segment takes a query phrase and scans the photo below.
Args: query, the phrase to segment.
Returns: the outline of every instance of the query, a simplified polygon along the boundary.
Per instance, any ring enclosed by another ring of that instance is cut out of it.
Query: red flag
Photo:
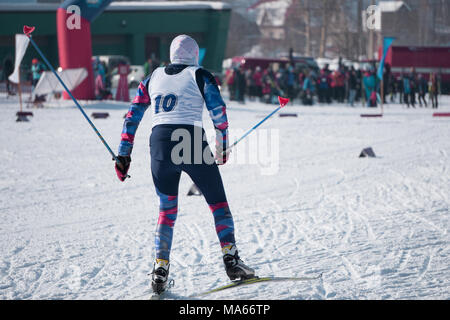
[[[35,29],[35,27],[26,26],[26,24],[23,28],[23,31],[26,36],[30,36],[30,35]]]
[[[280,107],[283,107],[288,104],[289,100],[288,98],[284,98],[280,96],[278,96],[278,100],[279,100]]]

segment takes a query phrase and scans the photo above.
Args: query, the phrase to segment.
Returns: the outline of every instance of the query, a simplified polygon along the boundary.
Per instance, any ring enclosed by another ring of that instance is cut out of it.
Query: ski
[[[247,285],[256,283],[272,281],[309,281],[318,280],[322,278],[322,274],[318,274],[320,275],[309,277],[278,277],[274,276],[262,277],[256,277],[248,279],[235,281],[229,284],[218,287],[214,289],[199,293],[191,296],[192,297],[198,297],[203,296],[220,291],[221,291],[239,286]]]
[[[171,279],[168,284],[166,288],[160,293],[153,292],[150,298],[150,300],[162,300],[170,288],[174,287],[175,283],[174,284],[174,279]]]
[[[150,300],[160,300],[161,298],[161,294],[153,293],[150,298]]]
[[[164,294],[166,293],[166,290],[160,293],[161,294],[155,293],[153,293],[150,298],[150,300],[160,300],[164,298]]]

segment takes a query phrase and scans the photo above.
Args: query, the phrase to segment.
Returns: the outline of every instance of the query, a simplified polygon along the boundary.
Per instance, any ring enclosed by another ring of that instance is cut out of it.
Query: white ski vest
[[[148,86],[148,91],[151,101],[151,107],[153,112],[152,119],[152,127],[162,124],[182,124],[202,126],[202,116],[204,101],[203,97],[198,87],[195,76],[195,72],[200,67],[196,66],[189,66],[177,74],[169,75],[165,73],[164,67],[160,67],[154,70]]]

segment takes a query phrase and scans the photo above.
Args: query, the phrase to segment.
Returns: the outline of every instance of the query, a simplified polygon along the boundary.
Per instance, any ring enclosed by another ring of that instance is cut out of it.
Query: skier
[[[140,83],[138,90],[124,122],[120,145],[115,169],[120,180],[125,181],[130,164],[134,137],[138,126],[149,105],[153,105],[152,132],[150,138],[151,170],[156,192],[160,199],[159,216],[155,238],[156,259],[152,273],[152,288],[155,293],[159,294],[165,290],[169,273],[169,258],[175,221],[177,216],[178,198],[178,188],[181,172],[186,172],[203,194],[213,214],[216,230],[221,246],[226,273],[231,280],[251,278],[255,276],[255,271],[244,264],[240,258],[235,243],[233,218],[228,205],[220,173],[217,164],[225,164],[228,158],[228,124],[225,104],[212,74],[198,65],[199,48],[195,40],[186,35],[180,35],[173,39],[170,48],[170,58],[171,62],[168,66],[155,69],[151,76]],[[205,133],[202,127],[202,110],[205,102],[216,131],[216,147],[215,158],[212,154],[204,137]],[[178,142],[172,140],[174,136],[179,136],[180,131],[189,133],[189,153],[184,149],[178,153],[173,151]],[[195,144],[202,146],[199,151]]]

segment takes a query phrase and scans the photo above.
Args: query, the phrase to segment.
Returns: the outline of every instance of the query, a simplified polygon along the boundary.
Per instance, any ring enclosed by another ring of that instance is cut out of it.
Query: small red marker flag
[[[284,98],[280,96],[278,96],[278,100],[279,100],[280,107],[283,107],[288,104],[289,100],[288,98]]]
[[[30,35],[35,29],[35,28],[33,25],[32,27],[24,25],[26,26],[23,27],[23,31],[25,35],[30,36]]]

